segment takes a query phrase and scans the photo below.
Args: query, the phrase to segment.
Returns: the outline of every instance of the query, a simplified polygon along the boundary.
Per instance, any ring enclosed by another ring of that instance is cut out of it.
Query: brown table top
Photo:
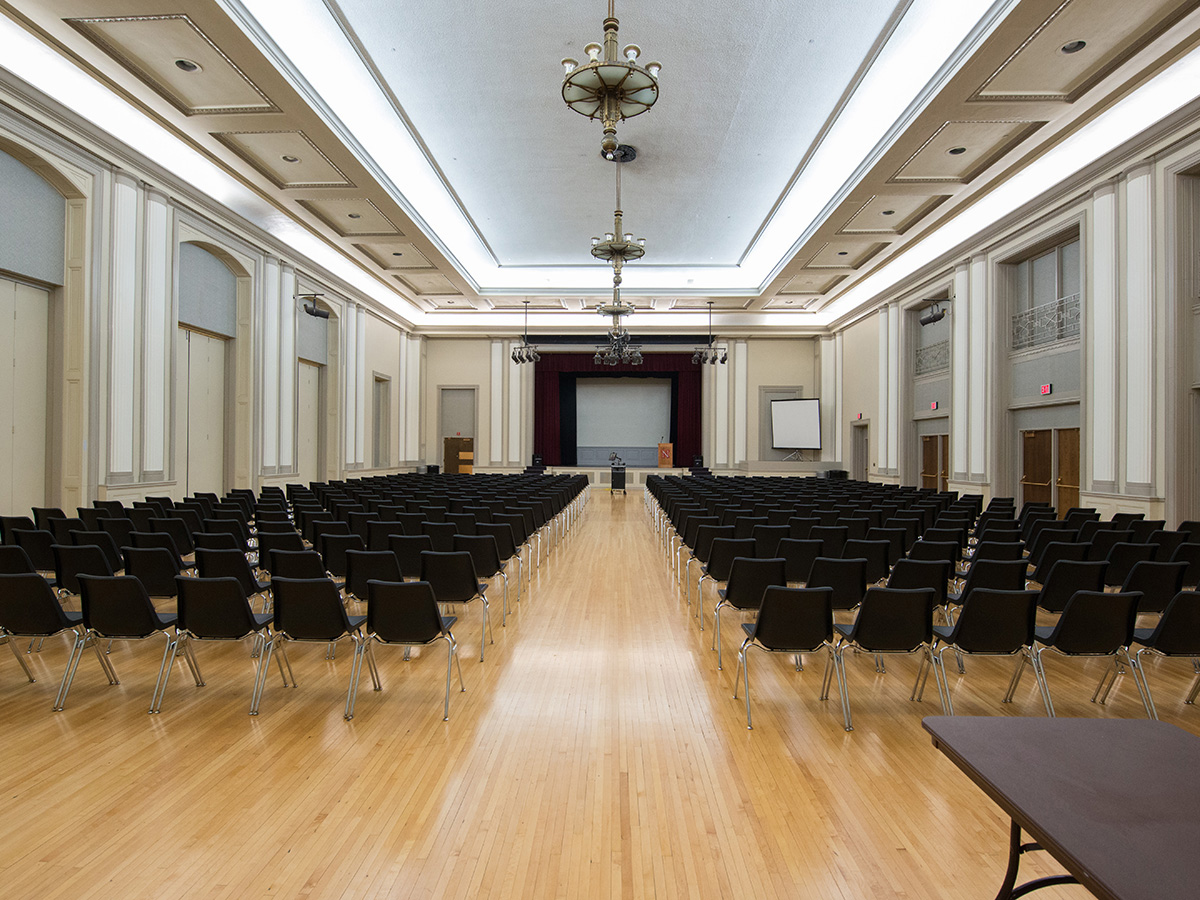
[[[1200,738],[1175,726],[1152,720],[982,717],[926,717],[922,723],[940,749],[1096,897],[1117,900],[1165,900],[1200,897]]]

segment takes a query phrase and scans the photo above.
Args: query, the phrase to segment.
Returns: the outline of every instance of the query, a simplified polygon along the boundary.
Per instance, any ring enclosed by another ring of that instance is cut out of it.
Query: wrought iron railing
[[[1078,337],[1080,332],[1080,294],[1076,293],[1053,302],[1037,306],[1013,316],[1011,328],[1012,347],[1014,351],[1027,349],[1067,340]]]
[[[947,371],[950,365],[950,343],[948,339],[916,349],[915,372],[917,376],[927,375]]]

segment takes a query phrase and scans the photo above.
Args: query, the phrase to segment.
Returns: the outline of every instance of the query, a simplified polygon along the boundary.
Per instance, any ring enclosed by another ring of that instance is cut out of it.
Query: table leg
[[[1015,887],[1021,855],[1026,852],[1043,849],[1035,842],[1021,843],[1021,828],[1015,820],[1011,822],[1010,841],[1010,851],[1008,867],[1000,890],[995,900],[1014,900],[1038,889],[1065,884],[1078,884],[1077,879],[1070,874],[1040,878]]]

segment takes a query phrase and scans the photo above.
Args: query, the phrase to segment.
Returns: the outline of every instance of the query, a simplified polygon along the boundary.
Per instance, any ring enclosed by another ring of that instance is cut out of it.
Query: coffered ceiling
[[[1038,160],[1194,50],[1200,38],[1200,0],[858,0],[854,3],[690,0],[632,3],[616,2],[622,39],[663,64],[659,103],[617,129],[639,155],[621,171],[625,227],[647,238],[647,258],[626,268],[625,293],[650,331],[704,330],[711,299],[719,327],[792,331],[823,328],[910,253]],[[595,327],[594,305],[607,294],[611,272],[589,255],[590,237],[611,228],[614,165],[599,158],[600,126],[570,112],[560,100],[561,59],[600,37],[604,2],[436,0],[194,0],[180,5],[144,0],[0,0],[9,36],[18,28],[223,175],[241,202],[222,201],[260,227],[337,263],[342,274],[399,315],[430,333],[518,328],[528,298],[535,331]],[[14,72],[70,107],[67,68],[14,64]],[[100,107],[77,110],[108,129]],[[179,172],[178,158],[160,150],[162,167]]]

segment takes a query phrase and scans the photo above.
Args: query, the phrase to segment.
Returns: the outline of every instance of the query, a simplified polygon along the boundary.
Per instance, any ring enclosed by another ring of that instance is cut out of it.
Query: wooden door
[[[867,481],[869,473],[869,425],[856,425],[852,427],[853,441],[852,469],[851,478],[860,481]]]
[[[940,470],[939,459],[939,435],[926,435],[921,437],[921,460],[920,487],[937,490]]]
[[[1021,478],[1022,502],[1053,502],[1052,479],[1053,456],[1052,454],[1053,432],[1049,429],[1022,431],[1022,459],[1023,473]]]
[[[1080,478],[1080,433],[1078,428],[1070,428],[1056,430],[1056,476],[1055,480],[1057,493],[1056,506],[1061,519],[1068,509],[1079,506]]]

